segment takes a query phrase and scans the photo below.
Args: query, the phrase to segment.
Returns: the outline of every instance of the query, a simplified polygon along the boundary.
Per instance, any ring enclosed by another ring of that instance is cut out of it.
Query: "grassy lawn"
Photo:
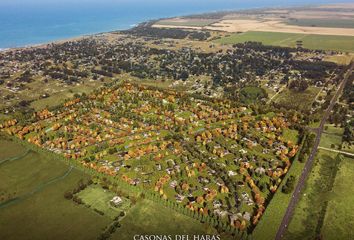
[[[325,127],[325,129],[321,137],[320,147],[332,148],[332,144],[334,144],[336,150],[341,145],[342,141],[342,135],[344,130],[342,128],[336,127],[333,125],[327,124]]]
[[[350,153],[354,153],[354,147],[353,143],[350,144],[346,142],[345,141],[342,145],[342,150]]]
[[[302,40],[305,48],[313,49],[334,50],[349,52],[354,52],[354,37],[350,36],[342,36],[322,35],[308,34],[286,33],[265,32],[249,31],[249,32],[238,34],[233,34],[227,37],[216,40],[217,43],[228,44],[243,43],[247,41],[254,41],[261,42],[265,45],[281,46],[288,47],[296,47],[296,40]]]
[[[352,214],[354,211],[354,204],[349,204],[354,202],[354,189],[352,186],[352,181],[354,174],[354,159],[352,158],[345,157],[343,159],[334,184],[333,191],[331,194],[330,199],[327,210],[324,223],[322,230],[322,234],[325,239],[339,239],[346,240],[353,239],[354,233],[353,227],[354,225],[354,219]]]
[[[95,239],[100,233],[103,227],[109,224],[111,220],[107,217],[101,216],[89,210],[83,206],[76,205],[73,201],[66,200],[63,195],[66,191],[74,188],[79,180],[88,177],[81,172],[74,169],[68,171],[69,166],[61,162],[52,160],[42,154],[34,152],[30,152],[27,156],[14,161],[8,161],[0,166],[0,174],[1,178],[0,185],[0,239]],[[1,140],[1,148],[18,149],[23,150],[21,145],[14,143]],[[6,154],[2,153],[2,157],[6,157],[13,156],[13,152],[9,151]],[[10,203],[6,200],[13,199]]]
[[[94,81],[96,82],[87,82],[78,86],[53,86],[52,90],[53,89],[57,91],[56,92],[52,94],[47,98],[40,99],[32,102],[31,105],[35,110],[40,110],[47,107],[52,107],[57,105],[61,103],[66,99],[68,99],[73,98],[73,97],[76,93],[79,94],[85,93],[87,94],[98,88],[98,87],[103,85],[103,83],[99,81]]]
[[[354,59],[354,56],[352,52],[351,54],[339,55],[327,56],[323,59],[326,61],[329,61],[334,62],[340,65],[346,65],[350,64],[351,60]]]
[[[248,104],[250,104],[259,101],[263,98],[267,98],[267,94],[265,90],[261,88],[252,86],[247,86],[249,87],[242,88],[240,91],[240,98],[241,102]]]
[[[310,110],[313,102],[320,89],[315,87],[309,87],[308,89],[303,92],[299,92],[293,91],[286,89],[279,94],[275,99],[275,102],[280,105],[284,107],[297,109],[298,110]]]
[[[91,185],[82,191],[78,193],[78,197],[80,197],[85,204],[89,205],[91,209],[96,209],[104,213],[104,216],[108,216],[109,218],[114,219],[121,211],[125,211],[129,209],[130,205],[130,203],[129,199],[128,199],[121,197],[123,201],[121,205],[117,207],[115,207],[111,206],[110,201],[116,194],[107,190],[105,190],[101,187],[96,185]]]
[[[320,126],[320,122],[314,121],[316,122],[311,122],[308,126],[308,127],[313,128],[318,128]]]
[[[1,177],[0,186],[0,190],[9,191],[14,195],[11,197],[20,197],[25,194],[34,190],[38,186],[42,185],[56,178],[64,175],[68,171],[69,167],[61,162],[55,161],[51,161],[44,156],[32,151],[29,151],[27,155],[23,156],[23,153],[21,158],[6,162],[0,165],[0,173]]]
[[[299,135],[297,130],[289,129],[285,129],[283,132],[283,137],[287,140],[292,142],[296,144],[297,143],[299,138],[298,139]]]
[[[216,234],[215,230],[211,229],[208,225],[202,224],[196,220],[176,212],[175,211],[148,200],[144,200],[139,202],[129,210],[126,217],[121,222],[121,228],[118,228],[116,232],[112,235],[112,239],[117,240],[129,240],[133,239],[133,236],[137,234],[141,235],[146,234],[152,234],[156,235],[163,234],[171,235],[180,234]]]

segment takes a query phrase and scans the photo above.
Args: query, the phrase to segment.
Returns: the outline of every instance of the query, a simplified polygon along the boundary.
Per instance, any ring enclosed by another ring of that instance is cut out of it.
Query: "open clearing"
[[[326,125],[325,129],[321,137],[320,147],[329,148],[337,149],[341,146],[342,142],[343,129],[338,127],[336,127],[333,125],[327,124],[329,125]]]
[[[125,211],[129,209],[130,205],[130,201],[128,199],[121,197],[123,201],[119,207],[114,207],[110,205],[110,201],[116,194],[107,190],[105,190],[101,187],[96,185],[91,185],[86,188],[82,191],[78,193],[78,197],[80,197],[84,203],[90,205],[91,210],[96,209],[104,213],[104,215],[109,217],[113,220],[116,216],[118,216],[121,211]]]
[[[168,208],[148,200],[144,200],[139,202],[129,210],[126,217],[121,222],[121,228],[118,228],[116,232],[112,235],[112,239],[117,240],[129,240],[133,239],[133,236],[137,234],[141,235],[148,234],[158,235],[163,234],[171,235],[182,234],[216,234],[215,230],[205,224],[203,224],[194,219],[178,213]]]
[[[215,42],[223,44],[228,44],[243,43],[249,41],[261,42],[265,45],[279,46],[288,47],[296,47],[296,41],[301,40],[304,48],[313,49],[333,50],[342,51],[354,52],[354,36],[341,36],[321,35],[305,34],[287,33],[283,33],[260,31],[252,31],[244,33],[235,34],[216,40]]]
[[[9,140],[3,139],[2,139],[0,135],[0,162],[5,160],[8,159],[13,158],[17,156],[22,155],[28,151],[23,146]]]
[[[99,215],[88,209],[83,206],[78,206],[72,201],[66,200],[63,196],[64,192],[74,188],[79,180],[88,177],[76,169],[67,172],[71,168],[62,162],[52,160],[41,154],[34,152],[30,152],[27,156],[13,161],[8,161],[0,166],[0,177],[1,175],[0,188],[1,199],[0,208],[0,239],[55,239],[87,239],[95,239],[100,233],[102,228],[109,224],[110,219]],[[21,150],[17,153],[24,150],[23,146],[7,140],[1,140],[1,148],[9,149],[6,154],[1,151],[1,159],[15,156],[12,151]],[[15,200],[9,202],[9,198]]]
[[[311,106],[314,100],[320,89],[316,87],[309,87],[308,89],[303,92],[298,92],[287,89],[283,91],[275,98],[275,102],[281,106],[295,109],[307,111],[311,109]]]

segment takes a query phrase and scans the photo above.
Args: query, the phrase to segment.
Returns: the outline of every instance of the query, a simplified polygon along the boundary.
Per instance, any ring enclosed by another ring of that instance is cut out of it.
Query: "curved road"
[[[309,174],[314,161],[314,159],[318,149],[322,133],[323,132],[325,123],[329,116],[335,104],[342,92],[346,83],[351,76],[354,66],[354,62],[351,63],[347,71],[344,75],[344,78],[340,84],[340,85],[332,99],[329,106],[325,112],[322,118],[319,128],[315,129],[316,137],[314,145],[308,160],[307,161],[298,182],[294,191],[292,197],[285,214],[279,227],[276,235],[275,240],[281,240],[289,224],[297,202],[298,202],[301,192],[304,186],[306,180]]]

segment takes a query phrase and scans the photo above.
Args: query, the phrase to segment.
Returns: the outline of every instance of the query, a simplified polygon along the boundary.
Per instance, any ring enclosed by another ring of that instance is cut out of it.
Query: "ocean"
[[[238,0],[69,0],[61,0],[60,2],[52,0],[29,0],[25,1],[19,0],[0,0],[0,49],[19,47],[38,44],[80,36],[116,30],[122,30],[130,28],[136,24],[148,20],[199,13],[220,11],[223,10],[239,10],[244,9],[311,4],[327,3],[331,1],[309,0],[311,1],[299,0],[290,0],[286,1],[282,0],[250,0],[246,1]]]

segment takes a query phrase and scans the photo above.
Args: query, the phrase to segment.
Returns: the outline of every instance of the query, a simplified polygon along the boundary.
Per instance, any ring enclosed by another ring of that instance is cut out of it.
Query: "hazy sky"
[[[151,4],[160,4],[165,5],[178,3],[179,4],[184,3],[195,4],[199,3],[204,5],[207,1],[208,4],[215,2],[215,4],[221,3],[226,4],[235,5],[239,3],[250,2],[259,3],[261,4],[266,2],[269,3],[274,3],[275,6],[281,4],[283,5],[287,3],[292,4],[305,4],[305,3],[309,4],[328,3],[349,2],[353,2],[353,0],[342,0],[338,1],[334,0],[289,0],[232,0],[0,0],[0,5],[15,5],[19,6],[28,5],[39,5],[37,4],[46,5],[52,5],[75,4],[81,4],[96,3],[100,5],[105,4],[119,3],[122,4],[126,2],[135,2],[138,4],[144,2],[144,3],[151,2]]]

